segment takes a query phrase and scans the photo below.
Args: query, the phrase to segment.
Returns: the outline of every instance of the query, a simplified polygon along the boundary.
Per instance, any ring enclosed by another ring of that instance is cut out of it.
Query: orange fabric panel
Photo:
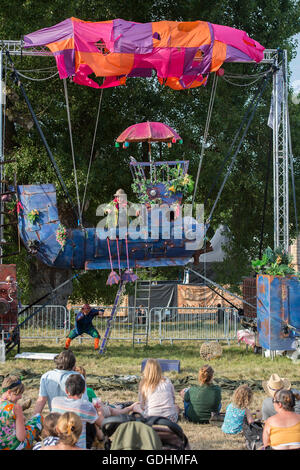
[[[70,38],[65,40],[64,40],[47,44],[47,46],[50,50],[53,53],[67,49],[74,49],[74,38]]]
[[[153,38],[153,48],[166,47],[199,47],[199,46],[211,43],[211,37],[209,27],[207,22],[200,21],[190,22],[181,22],[181,23],[169,21],[152,22],[152,33],[159,33],[160,39]]]
[[[114,21],[112,20],[108,20],[99,22],[89,21],[82,20],[74,17],[71,17],[71,20],[74,22],[87,23],[96,24],[107,23],[111,23]]]
[[[207,80],[207,77],[204,77],[203,80],[195,80],[191,81],[191,83],[185,87],[183,87],[180,83],[179,79],[176,77],[168,77],[166,80],[162,78],[158,78],[159,83],[162,85],[168,86],[173,89],[176,90],[187,90],[189,89],[198,87],[205,84]]]
[[[94,53],[75,51],[76,68],[76,72],[81,64],[86,64],[92,69],[96,76],[117,76],[125,74],[129,74],[133,67],[134,61],[134,54],[115,53],[111,54],[103,55],[100,53]]]
[[[218,70],[222,65],[226,58],[227,45],[219,41],[214,41],[212,56],[211,67],[210,71],[213,72]]]

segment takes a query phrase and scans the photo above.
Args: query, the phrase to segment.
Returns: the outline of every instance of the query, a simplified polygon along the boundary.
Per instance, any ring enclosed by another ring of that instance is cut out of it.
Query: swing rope
[[[224,160],[220,170],[213,184],[205,201],[204,206],[205,206],[209,196],[219,177],[224,167],[226,162],[229,158],[235,142],[238,136],[241,131],[243,125],[247,118],[250,112],[250,115],[244,131],[241,137],[237,148],[233,155],[232,159],[223,181],[221,187],[215,200],[213,206],[207,219],[207,224],[209,224],[216,206],[219,200],[224,187],[231,172],[237,156],[254,116],[257,107],[260,101],[262,95],[270,79],[275,71],[274,69],[271,74],[270,71],[263,79],[263,85],[258,91],[252,100],[250,104],[247,109],[241,124],[235,136],[228,152]]]
[[[67,86],[66,79],[63,79],[64,90],[66,103],[68,122],[70,141],[72,158],[73,162],[73,166],[75,183],[76,192],[78,209],[79,220],[78,221],[78,225],[82,226],[82,222],[81,211],[79,193],[77,175],[76,165],[74,151],[71,122],[70,114],[70,110],[69,103]]]
[[[200,173],[201,170],[204,153],[206,146],[208,134],[211,118],[216,92],[218,77],[215,73],[214,76],[212,88],[208,110],[207,118],[204,132],[202,144],[200,157],[198,167],[193,196],[192,203],[192,207],[193,209],[197,189],[199,181]]]
[[[76,217],[77,223],[79,214],[77,214],[75,207],[63,179],[56,162],[46,139],[39,123],[36,115],[31,105],[17,71],[12,60],[8,50],[6,48],[6,55],[12,68],[13,72],[13,78],[15,82],[18,86],[24,98],[29,110],[44,145],[52,165],[60,184],[62,189],[65,194]]]
[[[96,121],[93,139],[92,145],[89,162],[88,170],[86,180],[83,197],[81,211],[81,219],[84,210],[84,206],[85,202],[87,187],[89,179],[90,172],[92,161],[94,151],[94,147],[96,136],[98,126],[100,111],[102,103],[103,89],[102,87],[101,91],[98,106],[97,116]]]

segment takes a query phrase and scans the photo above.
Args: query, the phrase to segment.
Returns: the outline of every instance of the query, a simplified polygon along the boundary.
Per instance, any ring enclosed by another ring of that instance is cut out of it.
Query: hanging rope
[[[207,223],[209,224],[210,221],[215,208],[223,190],[225,184],[231,171],[237,155],[239,151],[245,136],[252,121],[255,112],[261,97],[267,85],[275,70],[272,70],[272,73],[268,72],[267,76],[264,77],[262,86],[258,89],[255,95],[248,106],[238,130],[237,131],[231,144],[229,150],[213,183],[207,195],[204,204],[204,208],[217,181],[222,173],[226,163],[230,156],[236,141],[246,121],[248,120],[246,127],[238,145],[237,149],[234,154],[218,194],[208,218]]]
[[[72,157],[73,163],[74,174],[76,193],[77,198],[78,212],[79,216],[78,225],[82,225],[81,210],[80,206],[79,191],[78,187],[77,174],[75,158],[74,151],[71,123],[70,112],[67,87],[66,80],[67,79],[63,79],[64,88],[65,96],[67,111],[68,123],[70,140]]]
[[[102,103],[103,89],[102,87],[101,91],[98,106],[97,116],[96,121],[93,139],[92,145],[89,162],[88,170],[86,180],[83,197],[81,211],[81,219],[83,213],[86,195],[87,187],[89,179],[90,172],[92,161],[96,136],[98,126],[100,111]]]
[[[219,200],[224,187],[231,172],[233,166],[236,160],[237,154],[238,154],[245,137],[247,133],[249,127],[252,121],[257,107],[260,101],[262,95],[272,75],[270,72],[268,76],[263,79],[264,81],[263,86],[262,86],[258,95],[256,103],[252,103],[252,108],[251,113],[246,126],[239,143],[237,148],[233,156],[230,164],[226,174],[212,208],[206,223],[210,223],[212,216],[218,201]]]
[[[195,198],[199,180],[202,163],[207,141],[208,134],[211,118],[216,92],[217,82],[218,78],[217,74],[214,74],[213,84],[212,87],[208,111],[205,128],[203,138],[200,157],[199,162],[196,179],[192,202],[192,209],[193,209]]]
[[[58,178],[60,184],[72,208],[77,220],[79,215],[77,213],[69,193],[61,175],[59,169],[55,160],[48,144],[38,121],[35,113],[28,98],[19,76],[15,68],[12,60],[8,50],[6,50],[6,54],[10,64],[13,70],[13,77],[20,90],[22,93],[35,124],[45,147],[48,155],[50,159],[52,165]]]
[[[260,240],[259,255],[259,259],[261,259],[262,255],[263,237],[264,233],[265,213],[266,215],[267,199],[268,192],[269,178],[270,171],[272,152],[272,133],[270,133],[269,150],[268,155],[267,170],[265,187],[264,196],[263,213],[261,229]]]

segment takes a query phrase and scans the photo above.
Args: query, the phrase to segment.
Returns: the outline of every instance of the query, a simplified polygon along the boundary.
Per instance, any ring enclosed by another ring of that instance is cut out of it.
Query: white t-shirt
[[[47,397],[49,409],[51,413],[51,403],[54,397],[62,396],[66,397],[65,386],[66,381],[70,375],[79,374],[79,372],[55,369],[49,371],[42,375],[40,383],[39,396]],[[88,401],[87,390],[86,392],[86,388],[82,398],[83,399]]]
[[[158,416],[167,417],[172,416],[177,413],[177,409],[175,405],[175,394],[174,387],[172,383],[168,378],[163,378],[152,393],[151,392],[146,396],[146,400],[144,402],[140,393],[139,394],[139,401],[142,402],[144,410],[144,416]]]
[[[76,399],[65,397],[57,397],[52,400],[51,406],[52,408],[52,412],[56,412],[62,414],[66,412],[72,412],[76,414],[81,418],[82,424],[82,432],[76,445],[81,448],[86,449],[86,423],[94,423],[98,418],[98,414],[96,409],[93,404],[85,400],[81,399]]]

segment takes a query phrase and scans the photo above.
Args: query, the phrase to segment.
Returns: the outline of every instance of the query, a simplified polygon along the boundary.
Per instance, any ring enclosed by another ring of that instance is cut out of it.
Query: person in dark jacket
[[[93,308],[88,304],[84,304],[81,310],[77,315],[75,319],[75,327],[70,332],[66,340],[65,349],[69,348],[72,340],[78,336],[80,336],[85,333],[93,337],[94,339],[94,348],[96,351],[99,347],[100,338],[100,334],[94,326],[92,322],[94,317],[98,316],[102,317],[104,312],[103,308],[99,310]]]

